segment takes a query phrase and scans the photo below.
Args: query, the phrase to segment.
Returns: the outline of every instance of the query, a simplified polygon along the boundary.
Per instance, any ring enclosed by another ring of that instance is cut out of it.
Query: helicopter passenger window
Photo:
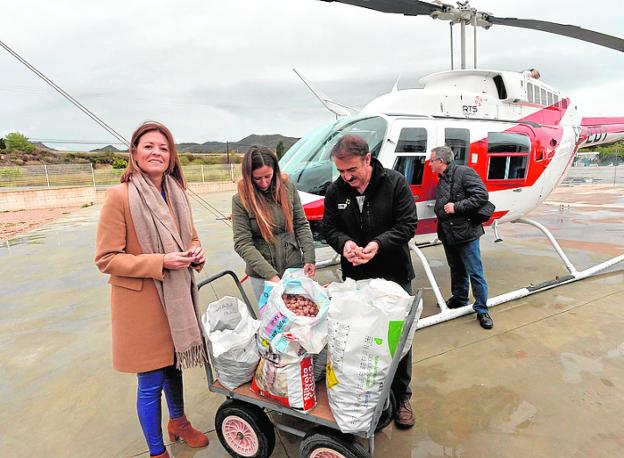
[[[541,104],[543,105],[547,105],[547,93],[545,89],[542,88],[540,89],[541,93]]]
[[[393,169],[404,175],[408,184],[411,185],[422,185],[423,175],[425,165],[425,155],[415,155],[413,156],[398,156],[395,160],[393,167]]]
[[[534,99],[533,94],[534,96],[534,87],[532,83],[527,83],[527,95],[528,101],[529,103],[533,103]]]
[[[489,165],[487,178],[491,180],[505,180],[524,179],[526,175],[528,156],[531,147],[529,136],[520,133],[498,132],[490,132],[488,135],[488,143]]]
[[[536,104],[540,104],[541,102],[540,93],[540,89],[538,86],[534,86],[534,103]]]
[[[427,132],[425,128],[403,128],[401,131],[397,146],[394,153],[425,153],[427,148]]]
[[[465,165],[468,151],[470,146],[470,132],[468,129],[458,128],[445,128],[445,144],[453,150],[454,156],[454,161],[456,164]]]
[[[559,96],[556,94],[553,95],[554,99],[554,103],[557,104],[559,103]]]

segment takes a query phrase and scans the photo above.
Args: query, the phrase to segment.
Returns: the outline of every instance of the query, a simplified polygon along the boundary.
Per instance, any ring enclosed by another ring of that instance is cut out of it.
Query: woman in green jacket
[[[249,276],[254,293],[258,299],[264,288],[264,280],[277,282],[288,267],[303,267],[306,276],[315,276],[315,255],[312,234],[296,189],[285,174],[281,174],[277,158],[269,148],[253,145],[244,156],[242,164],[242,177],[237,184],[238,192],[232,199],[232,219],[234,239],[234,249],[246,263],[245,273]]]

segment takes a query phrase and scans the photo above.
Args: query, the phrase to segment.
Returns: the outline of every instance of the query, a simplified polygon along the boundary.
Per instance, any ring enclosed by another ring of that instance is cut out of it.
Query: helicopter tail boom
[[[610,143],[624,139],[624,117],[583,117],[581,123],[581,130],[579,147],[594,146],[596,145]]]

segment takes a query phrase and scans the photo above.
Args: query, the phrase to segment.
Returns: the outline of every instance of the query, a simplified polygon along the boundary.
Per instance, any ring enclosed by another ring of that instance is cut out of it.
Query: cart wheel
[[[370,454],[352,437],[335,432],[321,431],[316,430],[307,434],[300,444],[300,458],[370,458]]]
[[[379,432],[390,424],[394,418],[397,409],[397,405],[396,398],[392,390],[390,390],[388,399],[389,403],[388,407],[384,410],[382,412],[375,430],[375,432]]]
[[[263,410],[258,406],[234,400],[226,400],[218,409],[215,416],[215,427],[220,442],[230,455],[236,458],[246,457],[259,458],[268,458],[273,451],[275,444],[275,435],[273,425]]]

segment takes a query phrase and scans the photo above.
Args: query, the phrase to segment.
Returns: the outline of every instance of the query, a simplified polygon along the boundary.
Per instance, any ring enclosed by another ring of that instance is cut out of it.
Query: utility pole
[[[229,141],[226,141],[226,150],[227,164],[230,165],[229,148]]]
[[[619,159],[619,155],[620,153],[619,148],[616,148],[615,160],[614,175],[614,183],[613,181],[614,187],[616,186],[617,174],[617,170]]]

